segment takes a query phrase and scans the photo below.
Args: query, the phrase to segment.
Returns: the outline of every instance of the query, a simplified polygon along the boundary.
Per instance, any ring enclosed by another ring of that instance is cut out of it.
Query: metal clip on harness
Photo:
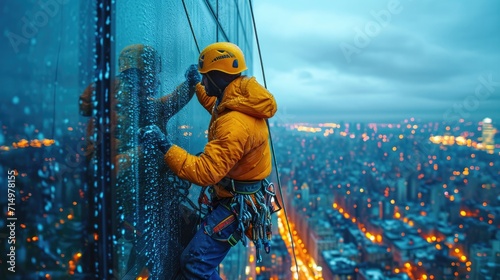
[[[250,238],[253,242],[256,248],[256,262],[259,263],[263,260],[260,252],[263,246],[266,253],[269,254],[271,250],[270,242],[272,237],[272,220],[271,215],[275,212],[279,211],[281,207],[276,199],[276,194],[274,191],[274,185],[266,180],[258,181],[259,185],[257,189],[249,187],[246,183],[241,184],[237,181],[231,179],[230,184],[225,188],[233,193],[234,197],[231,204],[231,209],[236,216],[238,222],[237,235],[241,236],[242,245],[247,246],[246,237]],[[246,185],[242,189],[241,185]]]

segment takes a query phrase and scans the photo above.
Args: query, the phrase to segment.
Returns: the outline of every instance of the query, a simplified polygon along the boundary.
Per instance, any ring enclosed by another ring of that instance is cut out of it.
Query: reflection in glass
[[[161,128],[173,142],[197,154],[205,144],[208,115],[197,102],[189,102],[193,92],[183,81],[187,67],[196,62],[197,50],[181,2],[127,0],[111,5],[114,18],[102,22],[113,26],[111,36],[117,52],[111,54],[110,69],[98,69],[95,60],[99,42],[96,20],[97,1],[26,1],[5,3],[2,7],[2,33],[9,38],[22,39],[2,46],[2,74],[0,80],[4,91],[0,98],[0,172],[6,175],[9,170],[16,169],[16,276],[12,279],[59,279],[92,277],[94,272],[91,268],[105,260],[96,259],[93,243],[108,237],[91,234],[99,213],[92,212],[101,193],[94,193],[97,149],[103,128],[96,117],[98,110],[95,84],[100,72],[112,75],[111,114],[113,182],[109,187],[113,193],[112,222],[114,235],[108,238],[114,245],[113,264],[108,264],[117,278],[129,275],[168,279],[176,273],[175,268],[187,231],[193,228],[189,214],[193,207],[190,202],[199,192],[199,188],[193,187],[170,173],[155,150],[145,150],[137,140],[137,131],[150,123]],[[219,1],[185,1],[198,42],[201,47],[222,39],[222,34],[241,46],[246,53],[251,53],[251,31],[246,1],[234,1],[223,7]],[[0,176],[0,193],[7,194],[7,176]],[[7,234],[6,219],[0,221],[1,234]],[[208,4],[223,20],[220,28]],[[7,255],[8,243],[2,243],[1,254]],[[236,20],[234,11],[237,4],[242,20]],[[7,214],[7,201],[2,199],[0,205]],[[35,15],[44,20],[43,24],[34,22]],[[2,275],[8,272],[3,265]]]

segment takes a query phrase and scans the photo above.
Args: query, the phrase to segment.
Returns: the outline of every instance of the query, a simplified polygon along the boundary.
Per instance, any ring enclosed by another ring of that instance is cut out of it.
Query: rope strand
[[[281,184],[279,170],[276,157],[275,152],[274,146],[272,138],[271,131],[268,119],[266,119],[266,123],[268,128],[271,150],[273,161],[275,167],[278,187],[283,206],[284,213],[289,235],[291,239],[291,244],[295,265],[297,276],[299,275],[298,263],[295,250],[295,246],[289,222],[286,208],[286,204],[283,197],[282,185]],[[253,1],[249,0],[249,3],[254,30],[258,51],[261,67],[263,78],[265,89],[267,86],[264,68],[262,56],[255,20],[253,9],[252,2]]]
[[[223,36],[228,43],[230,41],[229,38],[226,33],[222,27],[222,26],[219,21],[219,19],[208,0],[205,0],[205,2],[211,13],[213,17],[216,21],[218,27],[221,31]]]
[[[190,18],[186,5],[184,0],[182,0],[182,2],[186,16],[187,19],[189,24],[194,41],[199,54],[201,52],[199,46],[197,39],[195,35],[194,29],[191,21]]]
[[[266,79],[263,62],[260,46],[259,37],[258,37],[256,25],[255,20],[252,3],[251,0],[249,0],[250,9],[251,13],[252,20],[254,32],[255,34],[256,42],[258,50],[259,57],[261,68],[263,79],[264,87],[267,88],[267,84]]]

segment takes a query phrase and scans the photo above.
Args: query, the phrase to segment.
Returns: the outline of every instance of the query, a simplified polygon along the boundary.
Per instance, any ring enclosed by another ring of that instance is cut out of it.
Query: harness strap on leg
[[[225,228],[231,224],[236,221],[236,219],[234,215],[231,215],[229,216],[220,222],[212,229],[213,233],[217,233],[221,231]]]
[[[227,239],[220,239],[211,237],[215,240],[223,242],[227,242],[231,247],[233,247],[241,240],[243,236],[238,232],[240,231],[235,231],[234,233],[230,235]]]

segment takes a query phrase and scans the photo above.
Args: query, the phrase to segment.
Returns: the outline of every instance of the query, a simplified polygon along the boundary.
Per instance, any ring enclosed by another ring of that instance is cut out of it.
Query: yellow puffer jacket
[[[216,98],[207,96],[204,87],[200,84],[196,84],[196,93],[199,101],[212,115],[209,126],[207,143],[202,154],[198,156],[191,155],[179,146],[173,145],[164,156],[164,161],[179,177],[201,186],[216,185],[224,176],[238,180],[249,181],[265,179],[272,171],[268,129],[265,119],[272,117],[277,110],[277,105],[273,96],[252,77],[241,76],[229,84],[224,91],[224,96],[219,106],[215,107]],[[216,188],[217,196],[222,197],[227,197],[228,193]]]

